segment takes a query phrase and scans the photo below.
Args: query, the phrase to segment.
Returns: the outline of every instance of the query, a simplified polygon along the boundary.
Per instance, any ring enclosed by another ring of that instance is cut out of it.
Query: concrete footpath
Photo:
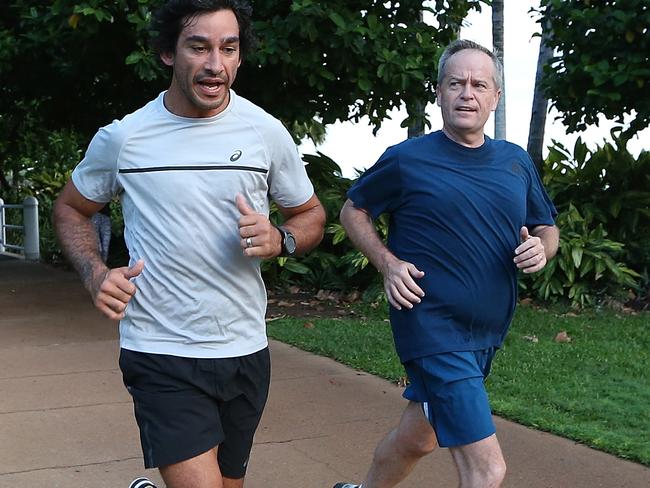
[[[118,345],[116,325],[98,315],[75,274],[36,264],[0,260],[0,488],[65,487],[126,488],[133,478],[144,475],[159,483],[158,472],[143,470],[131,401],[122,384],[117,364]],[[272,342],[273,373],[270,399],[255,441],[246,488],[330,488],[335,482],[360,480],[364,475],[376,443],[396,423],[404,405],[399,388],[387,382],[277,342]],[[504,487],[531,488],[572,488],[576,487],[639,488],[650,487],[650,469],[571,442],[497,418],[498,433],[510,469]],[[458,484],[448,451],[441,449],[422,461],[402,486],[414,488],[453,487]]]

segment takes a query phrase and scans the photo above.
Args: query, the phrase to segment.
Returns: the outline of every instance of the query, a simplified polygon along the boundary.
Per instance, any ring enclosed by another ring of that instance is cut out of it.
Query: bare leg
[[[460,488],[496,488],[500,487],[506,472],[506,467],[499,443],[494,433],[493,435],[474,443],[463,446],[452,448],[450,450],[458,471],[460,480]]]
[[[167,488],[222,488],[225,486],[222,482],[222,478],[217,461],[216,453],[216,449],[212,449],[193,458],[160,468],[160,472]],[[231,485],[232,488],[237,485]]]
[[[363,484],[363,488],[391,488],[404,479],[412,470],[420,459],[434,450],[437,445],[436,436],[430,424],[426,418],[419,403],[410,402],[403,414],[398,427],[389,433],[379,444],[376,449],[371,467]]]
[[[243,488],[244,484],[244,478],[235,479],[223,477],[223,488]]]

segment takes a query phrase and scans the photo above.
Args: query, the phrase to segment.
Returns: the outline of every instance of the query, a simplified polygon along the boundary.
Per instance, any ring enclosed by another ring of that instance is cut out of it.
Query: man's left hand
[[[247,202],[242,194],[236,194],[236,205],[241,215],[238,224],[239,226],[240,242],[244,255],[249,257],[272,258],[278,256],[281,252],[282,248],[280,232],[272,225],[266,216],[255,211]]]
[[[529,234],[528,228],[525,226],[520,229],[520,236],[521,244],[515,250],[515,254],[514,261],[517,267],[525,273],[533,273],[542,270],[547,262],[544,246],[540,238]]]

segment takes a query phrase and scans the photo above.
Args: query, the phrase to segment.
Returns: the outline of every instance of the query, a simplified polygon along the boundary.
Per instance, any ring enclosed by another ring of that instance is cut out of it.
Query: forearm
[[[384,274],[390,263],[398,260],[391,251],[385,245],[378,234],[370,216],[363,210],[356,208],[351,200],[347,200],[342,209],[340,215],[340,220],[348,236],[357,249],[364,254],[377,270]]]
[[[559,229],[555,226],[540,225],[533,228],[530,234],[539,237],[544,247],[544,251],[547,261],[553,258],[557,252],[559,244]]]
[[[297,214],[293,215],[285,220],[281,226],[292,232],[296,240],[296,254],[299,255],[305,254],[317,246],[322,240],[324,233],[324,228],[326,217],[323,207],[318,202],[318,204]]]
[[[79,274],[84,285],[89,292],[93,293],[95,277],[108,271],[100,256],[96,232],[89,218],[72,207],[58,200],[54,205],[53,218],[55,231],[63,253]]]

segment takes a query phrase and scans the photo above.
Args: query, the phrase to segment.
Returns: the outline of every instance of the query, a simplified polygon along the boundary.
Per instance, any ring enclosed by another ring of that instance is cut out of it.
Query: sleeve
[[[269,190],[271,198],[279,205],[285,208],[297,207],[308,201],[314,193],[314,189],[305,169],[305,164],[301,158],[296,145],[288,132],[280,122],[276,121],[277,123],[273,129],[268,147],[270,160],[269,179]]]
[[[120,145],[116,143],[112,134],[111,125],[100,129],[93,138],[82,161],[77,165],[72,174],[72,180],[76,188],[85,198],[98,203],[106,203],[121,190],[117,177],[117,163]]]
[[[372,219],[376,219],[383,213],[392,211],[398,207],[401,201],[402,189],[398,150],[394,147],[389,147],[382,155],[377,162],[362,175],[358,179],[347,193],[348,198],[352,201],[355,207],[364,209],[371,215]]]
[[[532,228],[538,225],[554,225],[557,215],[557,211],[543,186],[538,173],[531,159],[527,158],[527,166],[529,169],[530,182],[527,194],[526,209],[526,226]]]

